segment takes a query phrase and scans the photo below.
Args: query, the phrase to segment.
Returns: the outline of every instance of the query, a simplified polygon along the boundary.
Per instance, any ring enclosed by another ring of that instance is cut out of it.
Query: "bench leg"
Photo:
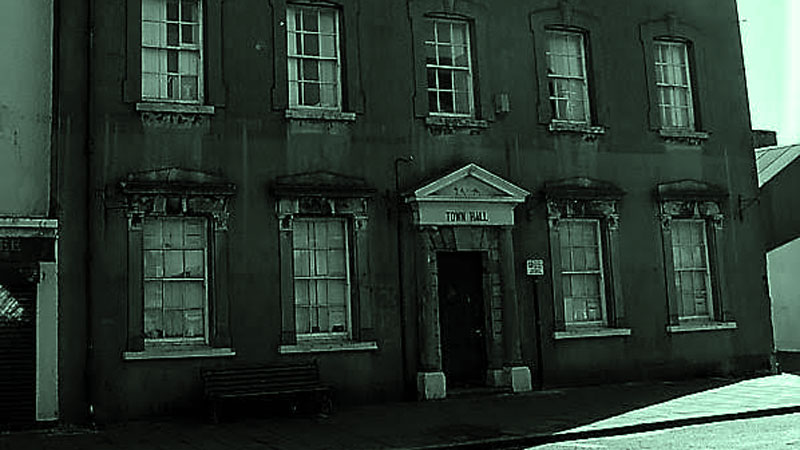
[[[333,413],[333,400],[331,392],[323,392],[319,397],[319,410],[321,414],[329,415]]]
[[[218,411],[218,406],[217,401],[213,400],[210,400],[208,404],[208,414],[209,420],[214,424],[218,424],[219,422]]]

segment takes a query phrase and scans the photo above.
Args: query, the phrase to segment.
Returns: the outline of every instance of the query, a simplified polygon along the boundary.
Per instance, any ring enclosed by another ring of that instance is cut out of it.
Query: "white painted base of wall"
[[[513,393],[524,392],[530,392],[532,389],[532,385],[530,369],[526,366],[520,366],[518,367],[511,367],[503,369],[507,371]]]
[[[444,372],[417,372],[417,379],[418,397],[423,400],[427,400],[444,399],[446,396],[446,378]]]

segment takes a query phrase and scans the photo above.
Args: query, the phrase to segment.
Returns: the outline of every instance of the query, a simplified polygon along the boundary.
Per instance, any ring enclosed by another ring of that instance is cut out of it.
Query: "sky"
[[[800,0],[737,0],[752,125],[752,129],[763,129],[776,131],[779,146],[800,143]]]

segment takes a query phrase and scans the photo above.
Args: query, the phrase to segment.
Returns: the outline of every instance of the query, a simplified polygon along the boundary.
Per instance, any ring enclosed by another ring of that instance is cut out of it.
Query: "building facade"
[[[57,255],[58,221],[52,209],[53,185],[51,177],[52,95],[53,90],[52,41],[53,14],[52,1],[18,2],[0,20],[0,60],[7,69],[0,90],[0,368],[0,426],[58,418],[58,282]]]
[[[778,361],[784,366],[791,367],[800,354],[800,334],[793,325],[800,313],[800,300],[795,272],[800,255],[800,215],[794,207],[797,203],[794,193],[800,180],[800,164],[797,159],[800,154],[800,145],[776,146],[773,141],[771,146],[756,149],[756,159],[760,191],[759,196],[758,209],[765,223],[765,246],[770,296],[772,308],[772,319],[775,349],[778,353]]]
[[[517,392],[545,386],[718,373],[748,373],[767,368],[772,344],[759,219],[740,209],[737,199],[757,193],[735,2],[657,1],[496,1],[464,0],[318,1],[119,0],[90,3],[91,43],[88,55],[87,192],[87,400],[99,421],[193,409],[202,399],[201,369],[314,360],[341,402],[444,398],[454,390],[486,385]]]

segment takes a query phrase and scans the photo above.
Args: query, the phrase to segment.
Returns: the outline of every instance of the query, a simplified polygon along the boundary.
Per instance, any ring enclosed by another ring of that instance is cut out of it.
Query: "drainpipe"
[[[95,186],[93,165],[94,141],[92,134],[95,122],[94,118],[96,97],[93,91],[93,49],[95,0],[89,0],[87,4],[86,19],[86,92],[88,99],[86,108],[85,135],[86,146],[85,151],[86,188],[85,209],[86,230],[85,241],[87,247],[84,254],[85,272],[84,278],[86,290],[85,294],[86,328],[86,357],[84,375],[84,386],[88,408],[87,415],[90,425],[95,427],[95,399],[94,390],[96,383],[96,378],[93,319],[92,254],[94,250],[96,241],[91,212],[94,208]]]
[[[404,262],[401,239],[402,226],[401,213],[401,209],[402,199],[400,194],[399,181],[399,163],[413,163],[414,159],[412,155],[405,157],[399,157],[394,160],[395,204],[396,208],[396,246],[398,265],[397,275],[401,325],[401,355],[403,378],[403,386],[404,396],[410,398],[411,392],[407,373],[408,365],[406,350],[406,327],[408,322],[405,304],[404,283],[403,276],[404,266]]]

